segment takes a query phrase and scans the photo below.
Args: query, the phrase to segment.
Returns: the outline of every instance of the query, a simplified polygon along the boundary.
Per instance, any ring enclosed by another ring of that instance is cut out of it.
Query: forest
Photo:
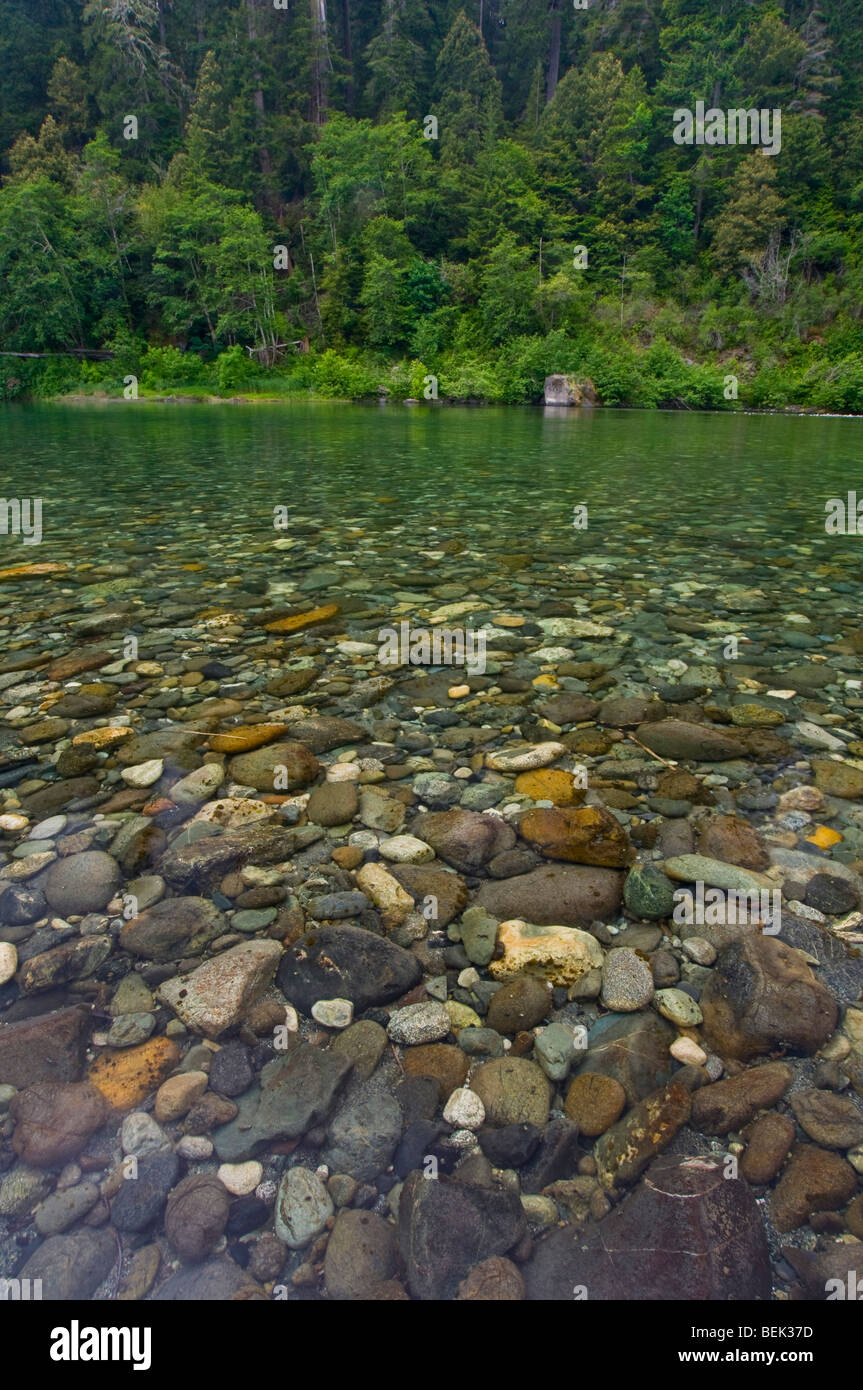
[[[94,393],[174,394],[536,402],[551,371],[591,379],[603,406],[863,410],[863,0],[432,0],[2,0],[0,39],[0,400]],[[780,148],[675,141],[675,113],[698,104],[782,113]]]

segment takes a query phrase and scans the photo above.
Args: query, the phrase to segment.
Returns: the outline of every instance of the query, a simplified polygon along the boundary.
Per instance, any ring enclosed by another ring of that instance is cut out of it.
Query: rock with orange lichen
[[[156,1037],[136,1047],[102,1053],[93,1063],[88,1072],[89,1080],[102,1094],[109,1105],[116,1110],[134,1109],[153,1094],[179,1063],[180,1051],[176,1043],[165,1037]]]
[[[567,807],[539,808],[529,811],[519,822],[519,833],[525,840],[548,858],[570,862],[615,868],[628,866],[634,860],[635,852],[622,825],[610,812],[600,807],[587,806],[577,808]]]
[[[578,785],[574,773],[559,769],[538,769],[520,774],[515,780],[515,790],[535,801],[550,801],[556,806],[572,806],[582,804],[586,794],[586,789]]]
[[[328,621],[340,612],[340,606],[336,604],[329,604],[267,624],[265,631],[287,633],[301,630],[306,627]]]
[[[214,735],[209,740],[210,750],[231,754],[238,754],[250,751],[274,740],[284,733],[288,727],[283,723],[263,723],[238,726]]]

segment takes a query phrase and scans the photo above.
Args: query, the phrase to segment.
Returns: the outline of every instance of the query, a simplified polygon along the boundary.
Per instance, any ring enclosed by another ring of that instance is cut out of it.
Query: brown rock
[[[530,810],[519,822],[519,834],[547,857],[564,861],[615,868],[625,867],[635,858],[635,850],[630,844],[624,828],[611,813],[602,808],[592,807],[540,809]]]
[[[552,989],[547,981],[531,976],[522,976],[500,987],[492,997],[489,1004],[486,1021],[488,1026],[503,1034],[512,1034],[535,1027],[546,1018],[552,1006]]]
[[[720,955],[699,1000],[704,1018],[704,1036],[710,1046],[722,1056],[744,1060],[778,1050],[812,1055],[835,1030],[838,1013],[837,1002],[800,956],[780,939],[760,934],[750,934],[728,945]]]
[[[863,1240],[863,1192],[853,1199],[846,1211],[846,1226],[849,1232],[856,1236],[859,1240]]]
[[[220,1180],[213,1175],[200,1174],[187,1176],[170,1194],[165,1215],[165,1234],[171,1245],[181,1259],[190,1262],[201,1262],[210,1254],[224,1232],[230,1208],[230,1196]]]
[[[324,826],[344,825],[352,821],[359,808],[359,796],[357,786],[354,782],[326,782],[311,793],[307,807],[308,820],[313,823]]]
[[[496,855],[513,848],[516,838],[514,830],[502,820],[476,812],[456,808],[448,811],[424,813],[418,816],[411,827],[412,833],[432,846],[440,858],[464,873],[474,873]]]
[[[541,1240],[524,1270],[528,1300],[537,1301],[560,1300],[572,1303],[575,1288],[583,1287],[591,1303],[614,1300],[717,1301],[769,1299],[771,1287],[770,1257],[757,1201],[745,1182],[727,1176],[721,1159],[665,1155],[653,1162],[645,1179],[606,1218],[579,1231],[568,1225]]]
[[[230,776],[237,782],[260,791],[272,792],[277,790],[295,793],[314,781],[320,769],[318,761],[301,742],[282,741],[233,757],[229,765]],[[286,770],[288,786],[276,786],[276,777],[282,775],[277,771],[282,768]]]
[[[467,1056],[459,1047],[442,1043],[435,1043],[405,1048],[403,1055],[403,1066],[408,1076],[425,1076],[433,1078],[437,1084],[441,1103],[445,1102],[454,1091],[463,1085],[469,1071],[469,1062]]]
[[[800,1092],[791,1097],[790,1103],[799,1124],[810,1138],[824,1148],[845,1150],[863,1143],[863,1115],[852,1099],[828,1091],[812,1088]]]
[[[522,919],[541,925],[583,926],[591,921],[608,917],[619,909],[622,899],[624,876],[618,871],[597,867],[550,864],[511,879],[482,882],[473,903],[500,920]]]
[[[699,854],[752,870],[760,871],[769,867],[770,859],[761,836],[755,828],[742,817],[731,815],[722,815],[711,818],[702,828],[698,849]]]
[[[486,1121],[490,1126],[500,1127],[512,1124],[532,1124],[543,1127],[548,1121],[551,1095],[551,1087],[544,1073],[534,1062],[516,1057],[504,1057],[483,1063],[472,1076],[472,1087],[483,1103],[486,1113]]]
[[[235,1102],[213,1092],[207,1092],[195,1103],[182,1122],[181,1129],[184,1134],[193,1135],[208,1134],[213,1130],[233,1120],[238,1115],[238,1107]]]
[[[586,696],[572,692],[565,692],[555,696],[539,705],[539,711],[542,716],[561,727],[570,724],[582,722],[594,719],[599,708],[598,702]]]
[[[468,898],[467,884],[461,875],[436,865],[404,865],[390,864],[389,871],[414,900],[415,905],[421,906],[427,897],[434,897],[437,901],[437,915],[433,925],[442,930],[467,906]]]
[[[508,1259],[502,1256],[492,1256],[473,1267],[458,1288],[457,1301],[522,1301],[525,1295],[524,1282],[518,1268]]]
[[[857,1190],[857,1177],[852,1167],[838,1155],[811,1145],[797,1145],[785,1171],[771,1197],[771,1214],[776,1231],[787,1232],[804,1225],[812,1213],[836,1210],[844,1206]]]
[[[795,1126],[793,1120],[787,1115],[770,1112],[759,1117],[743,1131],[746,1148],[740,1160],[740,1172],[747,1182],[758,1185],[771,1182],[781,1168],[792,1148],[795,1137]]]
[[[104,649],[90,651],[72,652],[50,664],[44,672],[45,679],[61,683],[87,671],[96,669],[115,660],[115,654]]]
[[[660,757],[708,762],[724,761],[740,757],[742,749],[741,741],[713,725],[693,723],[681,720],[671,719],[640,725],[637,730],[637,739]]]
[[[637,1105],[598,1140],[594,1150],[600,1184],[607,1190],[618,1184],[633,1183],[651,1160],[664,1150],[690,1116],[691,1100],[689,1092],[680,1083],[672,1082]]]
[[[623,697],[613,696],[603,701],[597,716],[599,723],[613,727],[634,727],[646,722],[656,722],[664,718],[666,710],[665,704],[659,699],[649,700],[642,697]]]
[[[39,1082],[14,1095],[9,1108],[15,1127],[12,1142],[13,1149],[24,1161],[37,1167],[53,1167],[76,1157],[92,1134],[104,1123],[108,1112],[102,1096],[95,1087],[87,1083],[63,1083]]]
[[[0,1085],[12,1085],[20,1090],[37,1082],[46,1081],[67,1082],[79,1080],[83,1072],[85,1055],[91,1024],[86,1010],[69,1007],[0,1027]]]
[[[585,1072],[574,1078],[566,1095],[565,1112],[568,1119],[577,1124],[581,1133],[588,1137],[596,1137],[603,1134],[618,1121],[626,1105],[626,1093],[620,1082],[606,1075]]]
[[[738,1075],[701,1088],[694,1096],[692,1106],[692,1125],[703,1133],[717,1135],[740,1129],[752,1119],[759,1110],[771,1108],[784,1094],[794,1077],[791,1068],[783,1063],[768,1063],[742,1072]]]
[[[329,1298],[341,1301],[367,1300],[370,1290],[391,1282],[399,1267],[397,1239],[395,1228],[377,1214],[362,1210],[344,1210],[339,1212],[327,1246],[325,1265],[325,1279]]]

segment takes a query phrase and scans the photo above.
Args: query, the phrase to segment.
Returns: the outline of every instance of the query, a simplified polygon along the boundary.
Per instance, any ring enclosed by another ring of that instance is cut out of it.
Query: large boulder
[[[723,1056],[744,1061],[779,1050],[812,1055],[836,1028],[838,1009],[836,1001],[797,952],[777,938],[758,933],[738,939],[722,951],[701,996],[705,1038],[709,1046]]]
[[[422,977],[422,968],[418,959],[408,951],[385,938],[359,927],[342,925],[323,928],[303,935],[285,954],[278,970],[278,985],[287,1000],[305,1014],[310,1014],[312,1005],[322,999],[342,998],[352,1000],[357,1015],[373,1006],[390,1002],[415,987]]]
[[[220,910],[206,899],[194,895],[163,899],[130,920],[120,933],[120,946],[134,955],[150,961],[164,961],[197,954],[213,939],[227,930],[226,920]]]
[[[527,1228],[519,1197],[509,1190],[493,1186],[485,1187],[444,1177],[429,1181],[419,1170],[413,1170],[404,1182],[399,1205],[399,1242],[410,1290],[414,1298],[422,1300],[451,1300],[456,1297],[459,1285],[472,1267],[494,1255],[503,1255],[520,1240]]]
[[[768,1300],[772,1282],[767,1241],[755,1198],[743,1179],[726,1178],[721,1159],[668,1156],[655,1159],[642,1183],[605,1219],[580,1231],[568,1226],[542,1240],[523,1270],[528,1299],[572,1301],[576,1290],[590,1301],[621,1300],[680,1301],[684,1302]]]
[[[539,925],[584,926],[594,920],[602,920],[618,912],[622,899],[624,875],[616,870],[599,867],[550,864],[509,879],[482,883],[472,902],[500,920],[522,919]]]
[[[740,740],[722,729],[709,724],[699,724],[681,720],[670,719],[638,725],[637,736],[640,742],[653,752],[664,758],[712,762],[731,760],[742,756],[745,747]]]

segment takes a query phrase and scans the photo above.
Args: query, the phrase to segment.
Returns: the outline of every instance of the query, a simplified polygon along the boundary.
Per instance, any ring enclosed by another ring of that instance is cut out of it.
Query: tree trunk
[[[551,25],[548,62],[546,100],[551,101],[554,96],[559,79],[561,46],[562,18],[560,6],[562,0],[551,0]]]
[[[260,131],[265,117],[265,101],[261,76],[257,60],[257,49],[258,35],[256,19],[256,0],[246,0],[247,22],[248,37],[253,50],[254,68],[253,75],[255,86],[253,99],[257,115],[257,123]],[[262,139],[258,146],[258,158],[262,174],[267,178],[272,172],[272,162],[268,149]]]
[[[325,124],[328,105],[328,75],[331,64],[329,55],[328,42],[326,0],[310,0],[313,37],[313,46],[311,117],[313,125],[321,125]]]
[[[352,113],[354,105],[353,58],[350,0],[342,0],[343,6],[343,55],[348,68],[348,73],[345,91],[345,100],[347,112]]]

